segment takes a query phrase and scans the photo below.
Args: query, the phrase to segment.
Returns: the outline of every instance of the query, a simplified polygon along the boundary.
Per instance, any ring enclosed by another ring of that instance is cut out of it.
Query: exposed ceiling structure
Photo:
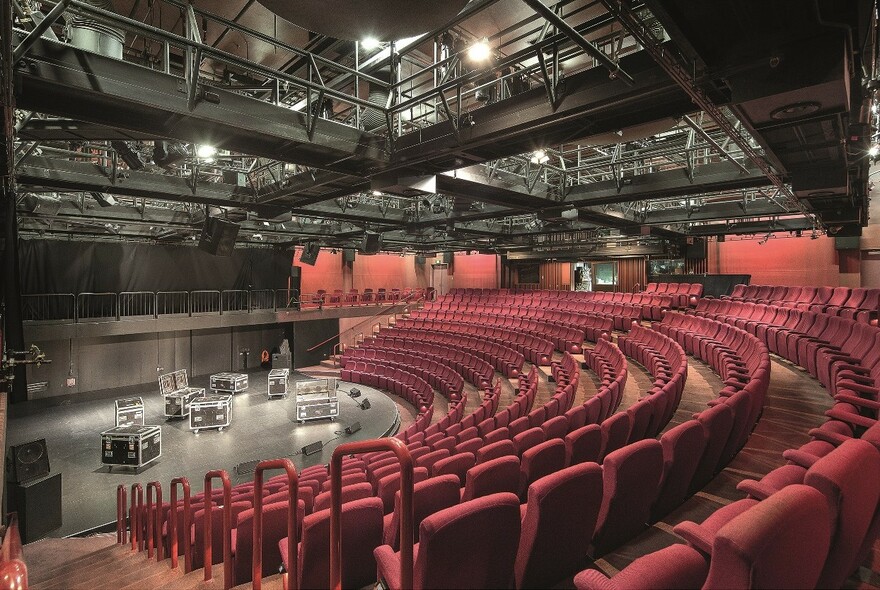
[[[793,3],[781,0],[726,0],[698,3],[682,0],[613,1],[470,0],[458,14],[415,37],[382,42],[338,39],[309,31],[269,11],[274,2],[151,0],[14,0],[17,114],[16,170],[20,235],[177,243],[196,240],[208,214],[240,223],[239,243],[280,247],[315,242],[327,247],[359,247],[366,231],[382,233],[382,250],[420,252],[471,250],[535,257],[595,257],[637,253],[667,255],[690,237],[782,231],[857,235],[867,222],[868,172],[877,130],[876,11],[873,0]],[[324,30],[340,12],[312,15]],[[416,2],[406,26],[434,3]],[[474,53],[485,41],[489,56],[477,62]]]

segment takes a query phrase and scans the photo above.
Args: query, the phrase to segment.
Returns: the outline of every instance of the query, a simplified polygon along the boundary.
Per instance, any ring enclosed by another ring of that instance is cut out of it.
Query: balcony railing
[[[331,308],[339,307],[376,306],[412,303],[433,297],[433,289],[398,289],[360,292],[353,290],[346,292],[339,290],[333,292],[301,293],[295,290],[260,289],[256,290],[213,290],[103,293],[55,294],[22,294],[22,311],[24,321],[41,322],[90,322],[151,319],[176,316],[185,317]]]

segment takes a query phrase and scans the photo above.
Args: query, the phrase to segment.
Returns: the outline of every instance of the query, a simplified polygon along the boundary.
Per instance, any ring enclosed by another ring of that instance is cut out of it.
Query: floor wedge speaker
[[[45,439],[40,439],[26,443],[11,446],[8,462],[9,482],[24,483],[49,474],[50,467],[47,448]]]

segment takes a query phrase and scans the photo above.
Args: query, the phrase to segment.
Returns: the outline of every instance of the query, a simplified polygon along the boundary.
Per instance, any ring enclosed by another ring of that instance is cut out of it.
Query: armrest
[[[741,481],[736,487],[737,490],[744,492],[756,499],[763,500],[779,490],[760,481],[751,479],[747,479]]]
[[[712,545],[714,538],[714,533],[691,521],[685,521],[675,526],[673,531],[695,548],[707,554],[711,554]]]
[[[849,390],[861,393],[869,394],[875,397],[880,397],[880,389],[870,386],[852,382],[842,381],[837,384],[837,390]]]
[[[837,408],[833,408],[826,411],[824,414],[830,418],[851,424],[851,425],[869,428],[878,422],[876,419],[863,416],[857,413],[850,412]]]
[[[789,449],[783,452],[783,456],[786,460],[805,468],[808,469],[821,458],[798,449]]]
[[[842,402],[849,403],[856,406],[868,409],[876,410],[880,410],[880,402],[873,400],[846,394],[836,394],[833,399]]]

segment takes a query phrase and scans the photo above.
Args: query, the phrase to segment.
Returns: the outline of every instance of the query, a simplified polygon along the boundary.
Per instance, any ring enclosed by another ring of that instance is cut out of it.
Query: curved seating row
[[[354,359],[382,359],[387,353],[395,352],[416,355],[420,358],[426,358],[435,359],[451,368],[479,389],[484,389],[491,386],[494,370],[490,363],[474,355],[461,351],[433,344],[412,340],[400,343],[395,340],[388,342],[383,338],[370,337],[364,340],[359,347],[345,349],[344,354]]]
[[[357,361],[352,368],[344,370],[342,376],[343,380],[366,385],[390,391],[394,394],[407,400],[421,412],[433,406],[434,391],[429,383],[423,377],[414,373],[418,369],[412,368],[405,369],[394,365],[361,361]],[[418,370],[424,375],[424,371]]]
[[[532,319],[556,325],[569,327],[573,326],[583,331],[587,340],[593,342],[601,338],[609,339],[614,326],[613,320],[610,316],[581,312],[511,305],[470,303],[465,303],[441,298],[433,302],[426,302],[423,309],[430,311],[460,312],[481,314],[502,315]]]
[[[800,447],[783,452],[786,463],[758,480],[745,479],[736,487],[749,496],[715,511],[701,525],[685,521],[673,530],[685,539],[689,546],[676,545],[640,558],[609,581],[597,571],[584,571],[575,579],[578,588],[629,588],[637,580],[640,587],[710,587],[727,586],[840,588],[865,559],[880,532],[880,430],[876,418],[865,418],[864,409],[876,412],[877,388],[870,388],[854,396],[846,393],[836,394],[834,406],[825,413],[829,418],[821,427],[810,430],[811,440]],[[857,360],[873,367],[878,352],[863,347]]]
[[[594,292],[562,291],[531,291],[483,294],[482,290],[460,290],[437,299],[449,303],[449,308],[454,309],[461,304],[499,305],[507,307],[525,307],[569,311],[612,317],[614,329],[626,331],[632,323],[639,320],[643,314],[642,303],[614,301],[599,301]],[[662,315],[662,309],[651,313]],[[481,291],[478,295],[475,291]]]
[[[842,370],[859,371],[863,356],[873,350],[880,339],[880,329],[860,321],[816,312],[770,305],[728,301],[714,301],[697,308],[697,313],[706,317],[713,317],[746,330],[765,343],[769,350],[804,368],[833,394],[837,392],[838,375]],[[865,358],[873,361],[874,355]]]
[[[627,356],[636,360],[645,367],[654,378],[653,384],[636,403],[628,408],[627,412],[630,416],[631,431],[629,438],[630,442],[657,436],[669,422],[678,407],[687,377],[687,359],[684,350],[672,339],[656,331],[639,326],[633,326],[629,334],[618,338],[618,345]]]
[[[434,331],[412,328],[402,328],[399,324],[394,327],[384,328],[373,338],[377,346],[405,345],[409,342],[416,341],[440,345],[455,350],[471,353],[488,362],[499,372],[507,377],[517,377],[522,369],[524,361],[523,354],[509,347],[488,341],[483,338],[468,336],[461,333]]]
[[[662,294],[672,297],[672,303],[674,307],[682,308],[693,307],[703,294],[703,283],[673,283],[657,282],[647,284],[644,292],[651,294]]]
[[[485,339],[504,347],[511,346],[528,361],[541,366],[548,366],[552,357],[554,348],[554,342],[533,335],[524,331],[497,327],[480,323],[468,323],[461,321],[452,321],[409,318],[405,318],[397,321],[395,325],[403,329],[413,329],[419,331],[443,332]]]
[[[856,320],[862,322],[877,325],[880,308],[880,289],[870,288],[791,286],[750,285],[739,284],[734,286],[732,293],[721,298],[726,300],[757,303],[769,303],[774,305],[830,314]]]
[[[378,354],[372,359],[359,355],[355,355],[353,350],[348,350],[340,359],[340,364],[342,368],[340,376],[344,381],[350,381],[346,377],[350,365],[356,365],[360,362],[368,363],[376,361],[378,370],[379,364],[396,366],[417,375],[437,389],[448,399],[455,400],[461,395],[464,385],[463,376],[449,366],[427,358],[403,352],[379,350],[383,354]]]
[[[429,309],[422,309],[411,312],[410,318],[417,319],[448,321],[498,327],[532,334],[544,340],[550,341],[557,350],[574,354],[580,354],[585,337],[584,331],[569,324],[565,325],[506,314],[482,313],[470,311],[448,311]]]

